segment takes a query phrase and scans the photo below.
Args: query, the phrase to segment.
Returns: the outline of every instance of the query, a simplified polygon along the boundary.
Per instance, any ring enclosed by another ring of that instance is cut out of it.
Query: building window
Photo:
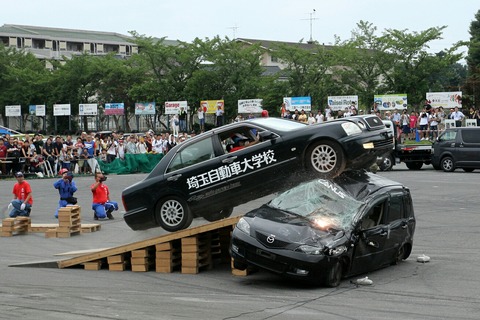
[[[52,40],[45,40],[45,49],[52,49]]]
[[[24,41],[24,47],[27,48],[31,48],[32,46],[32,39],[30,38],[25,38]]]
[[[66,51],[67,49],[67,45],[66,41],[60,41],[59,44],[59,50],[62,51]]]
[[[10,37],[9,40],[9,46],[12,47],[17,47],[17,38],[15,37]]]
[[[103,53],[104,51],[104,49],[103,44],[97,44],[97,53]]]

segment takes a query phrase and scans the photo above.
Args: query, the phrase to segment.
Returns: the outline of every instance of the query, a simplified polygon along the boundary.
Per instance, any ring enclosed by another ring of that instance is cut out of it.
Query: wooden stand
[[[7,218],[2,220],[1,236],[4,237],[10,237],[14,235],[26,234],[29,230],[31,226],[31,219],[28,217],[17,217],[13,218]]]

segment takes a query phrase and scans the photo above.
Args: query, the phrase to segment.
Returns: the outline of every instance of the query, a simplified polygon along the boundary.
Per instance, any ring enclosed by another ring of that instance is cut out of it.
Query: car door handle
[[[222,160],[222,163],[230,163],[234,162],[237,158],[237,156],[231,156],[233,157],[229,157]]]
[[[383,237],[388,235],[388,231],[383,231],[380,233],[381,234],[379,235]]]
[[[168,181],[176,181],[183,175],[179,174],[175,174],[177,175],[173,175],[167,178]]]

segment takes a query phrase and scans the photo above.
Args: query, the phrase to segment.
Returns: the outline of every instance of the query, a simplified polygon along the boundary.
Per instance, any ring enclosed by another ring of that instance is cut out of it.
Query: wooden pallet
[[[55,237],[62,238],[66,238],[70,237],[74,235],[79,235],[81,232],[81,210],[80,206],[76,205],[72,206],[61,207],[58,211],[58,219],[59,223],[55,233]],[[50,230],[49,235],[45,234],[46,237],[54,237],[54,234],[52,230]]]
[[[18,216],[20,217],[11,218],[7,218],[2,220],[1,235],[3,237],[10,237],[14,235],[26,234],[28,231],[30,227],[31,223],[31,219],[28,217]]]
[[[130,270],[136,272],[144,272],[152,270],[164,273],[169,273],[179,270],[183,273],[190,274],[196,274],[203,270],[208,270],[212,268],[218,263],[231,263],[228,251],[232,229],[241,217],[232,217],[200,226],[121,246],[87,254],[58,262],[59,268],[66,268],[81,265],[87,268],[87,262],[106,260],[109,271],[121,271]]]

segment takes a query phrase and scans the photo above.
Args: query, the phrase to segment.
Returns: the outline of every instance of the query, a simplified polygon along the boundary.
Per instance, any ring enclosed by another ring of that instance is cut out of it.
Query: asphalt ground
[[[150,238],[167,233],[159,228],[142,231],[131,231],[124,222],[120,212],[114,213],[115,220],[100,221],[102,227],[101,231],[64,238],[45,238],[43,233],[37,233],[0,238],[0,319],[259,319],[480,319],[479,281],[480,265],[480,198],[478,186],[480,171],[446,173],[433,170],[430,165],[419,171],[410,171],[403,165],[396,165],[393,171],[377,173],[403,183],[411,189],[417,221],[413,252],[405,262],[367,274],[374,284],[370,286],[358,286],[353,283],[358,277],[345,279],[338,288],[322,288],[281,278],[263,271],[244,277],[233,277],[227,265],[193,275],[178,273],[134,272],[88,271],[76,268],[70,269],[15,267],[10,266],[41,261],[53,261],[63,259],[58,254],[71,251],[108,248]],[[55,223],[54,213],[58,202],[58,192],[52,187],[54,179],[31,179],[30,183],[34,194],[34,204],[31,217],[33,223]],[[94,181],[93,176],[76,176],[75,180],[79,190],[76,195],[82,208],[82,223],[94,223],[89,187]],[[144,178],[144,174],[129,175],[110,175],[107,180],[112,200],[118,201],[122,210],[120,194],[125,187]],[[7,217],[6,207],[10,200],[14,180],[0,180],[0,217]],[[233,216],[242,214],[268,201],[271,195],[235,208]],[[415,259],[423,253],[431,258],[430,263],[419,263]],[[208,223],[202,219],[194,219],[193,226]]]

